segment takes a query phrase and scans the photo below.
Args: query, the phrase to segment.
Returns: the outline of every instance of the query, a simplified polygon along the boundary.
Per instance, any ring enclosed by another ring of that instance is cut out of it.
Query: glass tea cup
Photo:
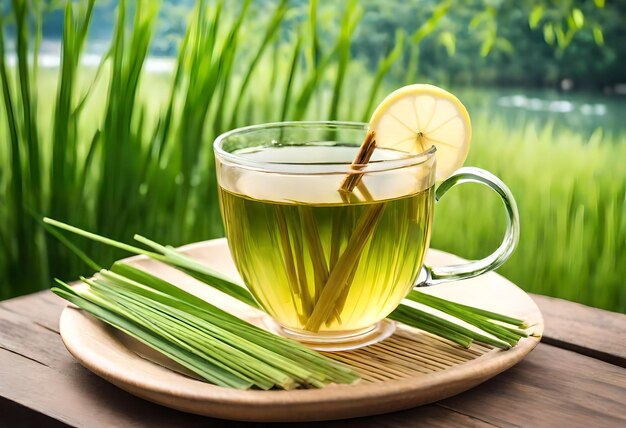
[[[220,205],[230,252],[243,281],[258,303],[276,322],[282,334],[323,350],[353,349],[382,340],[394,331],[394,323],[385,320],[412,288],[474,277],[497,268],[510,256],[519,239],[519,222],[515,201],[506,185],[489,172],[476,168],[463,167],[435,187],[436,156],[435,146],[417,155],[376,147],[370,162],[361,166],[352,163],[367,132],[367,124],[347,122],[282,122],[239,128],[219,136],[214,144]],[[423,266],[424,255],[429,246],[435,204],[451,187],[466,182],[476,182],[494,189],[504,202],[508,220],[504,240],[495,252],[481,260],[453,266],[431,267]],[[339,190],[347,175],[356,173],[360,176],[359,184],[349,195]]]

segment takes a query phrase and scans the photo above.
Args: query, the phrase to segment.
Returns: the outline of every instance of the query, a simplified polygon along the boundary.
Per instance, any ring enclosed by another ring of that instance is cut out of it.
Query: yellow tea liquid
[[[370,327],[393,311],[409,291],[414,283],[422,265],[424,253],[429,244],[434,202],[434,191],[432,187],[421,192],[383,201],[345,203],[336,201],[336,189],[328,189],[330,203],[279,202],[257,199],[220,188],[221,209],[230,250],[236,265],[246,285],[263,309],[282,325],[292,330],[306,332],[354,332]],[[301,192],[320,193],[320,189],[302,187]],[[268,191],[280,193],[280,185]],[[317,150],[332,151],[332,147],[322,147]]]

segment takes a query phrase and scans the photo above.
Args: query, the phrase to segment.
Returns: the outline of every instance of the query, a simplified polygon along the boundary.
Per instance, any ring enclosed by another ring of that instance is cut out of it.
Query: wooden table
[[[608,312],[553,298],[533,295],[545,318],[546,329],[542,342],[522,363],[474,389],[457,396],[430,405],[392,414],[328,423],[329,426],[513,426],[626,427],[626,315]],[[62,344],[58,331],[58,320],[65,303],[47,290],[34,294],[0,302],[0,426],[61,426],[66,425],[92,427],[108,426],[131,427],[188,426],[232,426],[241,424],[182,413],[141,400],[117,388],[89,372],[72,359]]]

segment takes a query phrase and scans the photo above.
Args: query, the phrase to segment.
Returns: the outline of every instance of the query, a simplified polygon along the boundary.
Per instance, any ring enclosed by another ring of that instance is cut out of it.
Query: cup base
[[[333,352],[357,349],[377,343],[387,338],[393,334],[396,328],[395,322],[387,319],[385,319],[372,326],[367,328],[345,332],[323,332],[314,334],[305,331],[292,329],[279,325],[272,326],[274,331],[281,335],[299,342],[312,349],[320,351]]]

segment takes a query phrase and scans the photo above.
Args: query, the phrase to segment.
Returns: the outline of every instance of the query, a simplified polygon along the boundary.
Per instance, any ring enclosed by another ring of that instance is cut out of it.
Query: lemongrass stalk
[[[170,246],[163,246],[147,238],[137,234],[135,234],[133,239],[159,252],[164,256],[170,258],[170,261],[177,263],[180,267],[192,269],[212,277],[222,280],[230,285],[235,283],[225,275],[193,259],[182,254]],[[239,288],[243,288],[240,284]]]
[[[135,285],[130,282],[126,285],[119,283],[112,286],[98,278],[94,280],[85,280],[95,292],[83,292],[87,298],[111,309],[119,311],[120,310],[110,303],[117,301],[118,305],[133,313],[129,315],[137,322],[148,328],[161,328],[159,333],[167,336],[170,341],[176,341],[180,348],[190,344],[180,343],[180,336],[186,336],[190,341],[197,340],[191,344],[198,348],[201,343],[196,337],[203,337],[196,334],[189,336],[194,329],[189,329],[189,325],[179,320],[181,312],[171,311],[167,305],[160,305],[149,299],[136,298],[131,291],[123,289],[131,284],[133,288]],[[319,359],[323,359],[330,365],[341,369],[335,371],[341,374],[341,377],[323,376],[317,376],[306,368],[299,368],[299,362],[286,360],[282,361],[278,360],[279,369],[270,369],[255,362],[258,355],[257,349],[248,357],[240,353],[239,358],[243,358],[243,363],[229,363],[236,370],[239,364],[245,364],[245,359],[254,358],[247,363],[251,371],[264,375],[272,370],[278,375],[286,370],[300,369],[299,378],[293,378],[301,384],[319,387],[332,381],[344,383],[344,379],[352,383],[356,378],[355,372],[350,376],[346,376],[347,367],[340,366],[335,362],[319,355]],[[212,350],[215,355],[220,355],[225,361],[232,358],[232,349],[223,346],[216,342]],[[237,346],[237,342],[245,342],[239,336],[232,334],[228,336],[214,328],[214,336],[221,341],[225,338],[230,340],[232,345]],[[287,388],[293,387],[292,382],[288,379],[275,376],[272,380],[276,385]],[[253,380],[258,387],[267,387],[258,378]],[[198,326],[198,320],[191,320],[190,326]],[[97,294],[105,294],[106,300],[99,298]],[[177,337],[171,337],[171,330],[175,330]],[[121,290],[114,291],[116,286],[120,286]],[[187,346],[186,351],[195,351]],[[274,336],[278,339],[287,342],[287,340]],[[248,324],[243,321],[239,320],[240,324]],[[140,287],[144,290],[150,287]],[[218,365],[220,360],[214,360]],[[273,351],[266,350],[265,354]],[[125,300],[120,304],[120,299]],[[129,317],[128,312],[124,314]],[[245,344],[240,346],[246,348]],[[136,310],[139,305],[140,310]],[[294,346],[303,346],[298,344]],[[275,358],[283,358],[279,356]]]
[[[53,226],[76,234],[95,241],[139,255],[144,255],[178,268],[184,271],[193,277],[203,282],[208,283],[215,288],[252,306],[259,307],[251,294],[243,287],[234,283],[223,275],[207,267],[207,266],[195,261],[171,249],[160,245],[146,238],[136,235],[135,238],[140,242],[161,252],[162,254],[157,253],[110,239],[106,237],[92,233],[47,217],[43,217],[43,222]]]
[[[115,301],[156,330],[165,338],[183,348],[222,367],[233,374],[251,382],[262,389],[270,389],[276,384],[285,389],[291,389],[296,385],[289,377],[282,372],[266,364],[260,359],[253,358],[248,354],[239,350],[227,340],[225,331],[219,331],[209,334],[198,325],[181,321],[172,309],[154,302],[148,304],[130,293],[120,290],[113,292],[100,289],[98,292],[103,296]]]
[[[430,333],[455,343],[465,348],[469,348],[472,343],[472,339],[454,330],[447,328],[436,323],[434,323],[412,316],[401,311],[394,311],[388,318],[401,323]]]
[[[529,337],[529,335],[527,331],[516,327],[513,327],[509,326],[497,321],[493,321],[493,324],[503,328],[507,330],[517,336],[522,337]]]
[[[174,266],[182,270],[191,276],[203,282],[208,283],[215,288],[252,306],[259,307],[254,298],[242,285],[235,283],[224,275],[214,270],[203,264],[183,255],[174,249],[170,247],[163,246],[140,235],[135,235],[134,239],[153,249],[162,253],[162,260],[166,263]]]
[[[329,271],[324,252],[320,238],[318,227],[310,207],[303,206],[299,206],[298,210],[302,223],[305,241],[311,258],[313,269],[315,290],[314,299],[314,305],[316,306],[329,277]]]
[[[241,360],[241,355],[235,355],[234,360],[221,358],[222,352],[218,345],[219,341],[211,340],[207,338],[195,339],[181,327],[172,322],[157,311],[149,310],[147,306],[142,306],[135,303],[130,303],[123,298],[102,292],[101,296],[112,300],[123,309],[133,313],[134,318],[140,323],[172,343],[218,366],[237,377],[262,389],[269,389],[273,387],[275,382],[271,382],[264,378],[260,378],[250,370],[248,365],[232,364]]]
[[[526,337],[527,335],[523,330],[509,329],[504,326],[499,325],[482,316],[463,308],[459,308],[453,303],[440,299],[435,300],[428,298],[431,296],[422,293],[418,298],[415,293],[410,296],[410,300],[416,301],[421,303],[428,302],[428,306],[432,307],[478,327],[487,332],[495,335],[499,337],[513,345],[516,344],[520,337]]]
[[[443,302],[450,303],[456,306],[457,308],[466,310],[476,314],[481,315],[489,319],[499,321],[519,327],[523,328],[527,326],[525,322],[522,320],[497,313],[459,303],[446,300],[433,295],[423,293],[416,290],[412,290],[407,297],[409,299],[418,302],[424,302],[426,299],[432,302]]]
[[[415,319],[419,322],[433,323],[436,328],[447,329],[457,332],[472,339],[481,341],[481,342],[501,348],[506,349],[510,348],[510,344],[507,342],[498,338],[487,336],[464,327],[460,325],[424,311],[404,305],[402,305],[390,315],[390,319],[395,319],[396,315],[398,315],[406,317],[403,322],[409,320],[408,325],[411,325],[410,320]]]
[[[300,220],[296,217],[290,216],[289,221],[293,223],[291,226],[293,243],[293,247],[296,255],[301,255],[300,257],[296,257],[297,279],[299,283],[299,290],[302,303],[302,318],[301,323],[303,324],[310,315],[313,309],[313,302],[309,292],[305,261],[303,256],[304,252],[303,236]]]
[[[95,241],[120,249],[127,251],[131,253],[145,255],[156,260],[164,261],[165,257],[160,254],[152,252],[136,247],[90,232],[81,229],[71,225],[47,217],[43,217],[43,222],[53,226],[76,234]]]
[[[88,266],[95,271],[102,269],[100,266],[83,251],[70,241],[62,234],[60,232],[49,225],[44,223],[37,217],[35,218],[41,222],[41,223],[48,233],[49,233],[57,239],[79,258]]]
[[[308,294],[307,290],[303,290],[299,280],[294,259],[294,254],[291,247],[289,230],[287,224],[286,219],[281,206],[278,206],[275,212],[277,221],[278,231],[283,258],[284,267],[288,280],[291,293],[292,305],[296,306],[295,301],[295,297],[298,296],[304,301],[304,293]],[[298,317],[302,323],[306,319],[304,314],[298,312]]]
[[[111,271],[101,271],[100,275],[105,277],[117,274],[126,281],[134,281],[134,284],[141,284],[134,291],[138,293],[142,293],[147,297],[192,314],[200,318],[211,321],[217,318],[221,322],[228,323],[228,328],[244,338],[251,338],[255,340],[262,340],[262,343],[270,343],[290,358],[296,356],[303,361],[315,363],[314,367],[319,368],[321,372],[329,371],[342,379],[351,380],[355,379],[353,372],[347,367],[332,364],[327,369],[328,361],[321,355],[292,341],[287,341],[282,338],[250,324],[248,329],[241,325],[241,319],[212,305],[206,301],[199,298],[165,281],[146,272],[124,263],[116,262]],[[349,374],[345,379],[344,374]]]
[[[322,292],[328,281],[329,275],[329,267],[326,262],[326,258],[316,221],[312,211],[310,207],[303,206],[299,206],[298,211],[302,220],[302,224],[304,231],[304,236],[312,263],[314,278],[314,296],[312,305],[317,305],[317,302]],[[341,320],[339,306],[333,308],[333,316],[325,321],[328,326],[335,318],[340,324]],[[298,263],[304,265],[303,256],[303,251],[298,258]],[[348,281],[346,285],[348,288],[351,281]],[[309,319],[314,308],[309,312]],[[309,321],[307,317],[304,324]]]
[[[165,329],[156,324],[159,318],[159,314],[153,313],[146,317],[143,311],[135,306],[120,302],[120,296],[112,293],[103,293],[103,290],[99,290],[94,281],[87,279],[82,280],[91,287],[89,291],[78,291],[78,294],[87,299],[116,313],[129,319],[143,328],[151,331],[165,340],[178,347],[197,356],[223,370],[227,373],[253,385],[261,386],[258,381],[247,376],[243,373],[239,372],[218,358],[214,358],[215,353],[202,353],[180,340],[179,335],[171,334],[172,327],[170,323],[169,329]],[[213,340],[214,345],[218,344],[219,340]]]
[[[341,295],[343,288],[347,286],[347,281],[351,273],[353,267],[375,229],[377,224],[383,213],[385,204],[374,204],[366,212],[357,225],[343,253],[329,276],[328,280],[305,327],[307,330],[315,332],[318,331],[322,324],[332,316],[336,309],[335,305],[337,300]]]
[[[57,280],[58,286],[52,288],[52,292],[81,308],[100,320],[118,329],[148,346],[159,351],[179,364],[197,374],[206,380],[217,385],[242,389],[248,389],[253,384],[242,381],[239,377],[229,376],[220,369],[190,353],[175,346],[148,330],[137,325],[126,318],[115,313],[79,294],[67,284]]]
[[[300,345],[290,342],[256,327],[191,295],[164,281],[144,272],[144,278],[151,280],[139,283],[110,271],[103,270],[93,282],[97,284],[103,282],[107,286],[125,290],[129,290],[151,300],[154,305],[159,305],[163,308],[170,308],[177,317],[187,320],[191,327],[202,325],[209,329],[213,329],[212,325],[204,323],[204,319],[214,324],[220,323],[220,326],[229,331],[233,331],[236,335],[230,335],[220,330],[218,335],[225,340],[229,338],[235,342],[244,339],[251,339],[269,348],[269,344],[290,345],[286,347],[279,346],[271,350],[283,354],[282,348],[290,349],[292,345],[299,346],[308,351]],[[323,381],[329,376],[318,376],[308,371],[299,371],[298,367],[293,366],[289,359],[270,355],[269,358],[276,367],[289,368],[293,374],[307,380],[311,378],[318,378]],[[170,288],[177,290],[177,295],[185,297],[210,309],[210,311],[203,310],[186,302],[177,299],[173,296],[150,288],[149,283],[156,284],[159,288],[164,289],[163,283],[168,284]],[[265,352],[264,348],[251,344],[246,344],[238,348],[245,350],[255,347],[254,354],[261,355]],[[339,366],[332,368],[341,373],[349,373],[350,369]],[[319,354],[310,352],[318,356],[317,361],[328,364]],[[356,378],[352,375],[346,378],[346,380],[352,381]],[[131,267],[128,271],[136,270],[142,272]],[[251,331],[259,333],[250,335]],[[243,324],[246,328],[242,330]]]
[[[258,371],[260,374],[275,373],[275,378],[274,382],[284,384],[288,379],[281,380],[276,373],[281,373],[275,368],[281,368],[289,372],[289,374],[305,381],[311,377],[310,372],[292,364],[289,360],[258,344],[244,339],[239,336],[228,331],[228,326],[219,327],[215,324],[205,322],[203,319],[196,317],[191,314],[163,304],[156,301],[151,301],[154,309],[148,306],[146,310],[151,311],[157,309],[171,316],[172,322],[186,326],[186,335],[191,331],[196,332],[201,337],[214,337],[234,348],[229,350],[233,361],[239,364],[239,360],[250,365],[250,354],[267,364]],[[133,298],[133,294],[121,289],[119,293],[128,298]],[[138,305],[145,305],[141,301],[137,300]],[[203,346],[201,342],[195,346]]]

